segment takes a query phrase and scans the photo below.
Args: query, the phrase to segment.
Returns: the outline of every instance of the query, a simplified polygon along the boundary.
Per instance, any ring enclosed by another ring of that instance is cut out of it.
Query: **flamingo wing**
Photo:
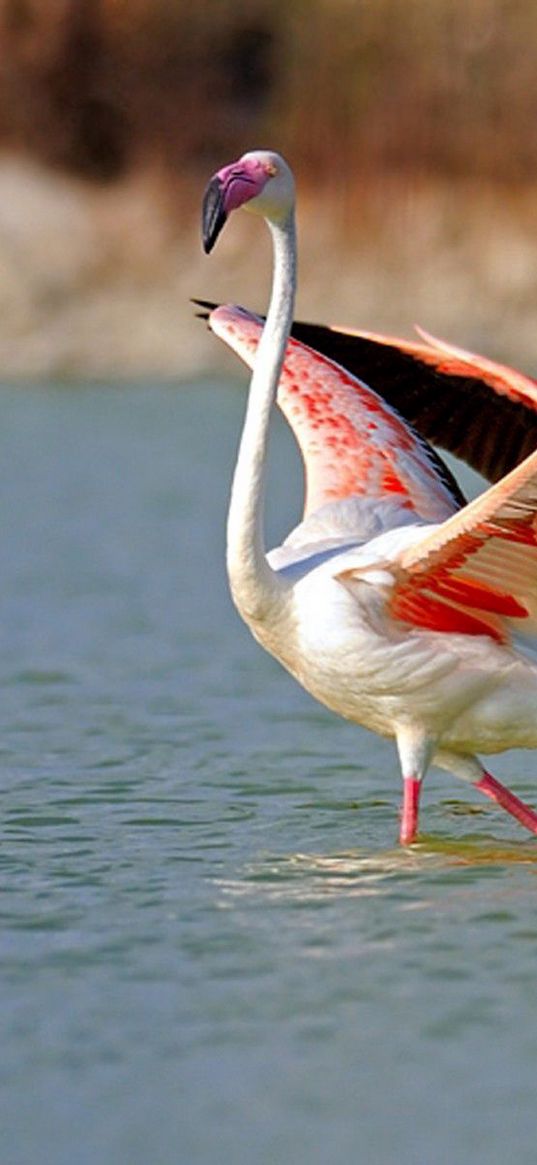
[[[537,447],[537,382],[512,369],[439,340],[418,329],[422,341],[408,341],[367,332],[352,331],[315,324],[294,322],[292,335],[337,362],[364,381],[394,407],[426,439],[459,457],[492,482],[498,481]]]
[[[452,476],[431,448],[409,426],[385,400],[356,377],[324,355],[291,338],[288,344],[278,391],[278,403],[293,430],[303,456],[306,476],[306,517],[327,503],[361,495],[369,501],[395,502],[418,520],[444,521],[464,500]],[[237,306],[220,306],[208,313],[209,325],[249,366],[253,365],[263,324],[260,318]]]
[[[395,585],[389,602],[392,616],[413,625],[440,631],[460,631],[467,634],[486,634],[501,642],[508,642],[513,629],[530,638],[537,636],[537,450],[501,481],[424,537],[400,553],[395,564]]]

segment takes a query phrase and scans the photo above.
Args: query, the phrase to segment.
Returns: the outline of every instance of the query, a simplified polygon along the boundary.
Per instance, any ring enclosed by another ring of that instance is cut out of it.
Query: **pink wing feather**
[[[416,626],[426,626],[438,630],[457,630],[472,634],[487,634],[503,642],[509,640],[509,633],[514,627],[526,635],[537,636],[537,450],[498,483],[399,556],[396,569],[397,584],[390,603],[392,615]]]
[[[304,460],[306,479],[306,516],[328,502],[356,495],[366,496],[370,499],[388,499],[415,513],[417,519],[442,522],[456,510],[456,501],[434,467],[427,447],[382,397],[333,361],[292,338],[288,345],[278,391],[277,402],[293,430]],[[224,340],[249,366],[253,365],[263,322],[256,316],[236,306],[220,306],[209,314],[209,324],[214,333]]]
[[[537,447],[537,382],[514,369],[447,343],[419,330],[422,340],[405,340],[373,333],[295,321],[292,334],[362,378],[406,418],[420,434],[436,445],[460,457],[492,482],[498,481]]]

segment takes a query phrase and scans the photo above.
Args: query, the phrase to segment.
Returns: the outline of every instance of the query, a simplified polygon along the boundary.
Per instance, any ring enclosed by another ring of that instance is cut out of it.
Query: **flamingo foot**
[[[537,812],[518,798],[506,787],[489,773],[485,772],[483,777],[478,781],[474,782],[475,787],[488,796],[519,821],[525,827],[533,833],[537,835]]]
[[[403,802],[399,838],[400,844],[405,845],[411,845],[416,839],[418,829],[419,801],[421,786],[421,781],[414,777],[408,777],[403,779]]]

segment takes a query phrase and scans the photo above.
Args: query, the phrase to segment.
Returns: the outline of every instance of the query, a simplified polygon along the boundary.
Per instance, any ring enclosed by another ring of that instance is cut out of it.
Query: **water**
[[[393,749],[320,709],[254,644],[230,607],[222,566],[224,514],[244,396],[232,386],[201,384],[179,388],[0,389],[0,596],[1,930],[2,1028],[0,1137],[5,1165],[338,1165],[349,1162],[415,1165],[535,1163],[537,1049],[537,848],[512,821],[445,775],[431,774],[424,796],[422,844],[406,854],[395,846],[399,789]],[[271,526],[276,534],[292,520],[299,474],[281,425],[274,442]],[[534,756],[515,753],[494,765],[528,800],[537,800]]]

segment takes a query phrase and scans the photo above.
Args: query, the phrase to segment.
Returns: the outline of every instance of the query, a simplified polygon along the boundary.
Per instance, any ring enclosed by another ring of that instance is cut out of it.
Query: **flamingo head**
[[[206,253],[211,251],[230,213],[241,206],[273,222],[281,222],[289,216],[294,204],[294,180],[290,168],[281,156],[274,152],[262,150],[245,153],[241,158],[217,171],[208,184],[203,198],[202,223],[203,246]]]

